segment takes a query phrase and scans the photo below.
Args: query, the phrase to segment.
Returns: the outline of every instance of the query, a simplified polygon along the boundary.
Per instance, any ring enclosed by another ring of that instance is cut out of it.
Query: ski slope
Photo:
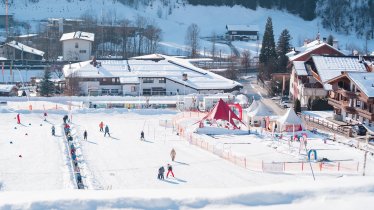
[[[16,112],[9,113],[0,113],[1,122],[0,127],[0,184],[2,181],[2,186],[0,190],[15,190],[19,191],[26,190],[48,190],[73,189],[74,187],[71,177],[63,139],[61,129],[59,125],[62,121],[60,115],[49,115],[45,122],[42,113],[30,114],[21,114],[21,126],[16,123]],[[56,137],[51,136],[51,125],[55,123],[56,131]]]

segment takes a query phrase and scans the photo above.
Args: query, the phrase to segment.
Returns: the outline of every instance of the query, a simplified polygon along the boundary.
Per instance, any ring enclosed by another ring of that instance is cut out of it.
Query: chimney
[[[323,43],[326,43],[327,42],[327,38],[325,37],[323,37]]]
[[[308,46],[306,45],[309,43],[307,39],[305,39],[304,42],[304,46]]]
[[[183,77],[183,81],[187,81],[188,80],[187,73],[183,73],[182,75]]]

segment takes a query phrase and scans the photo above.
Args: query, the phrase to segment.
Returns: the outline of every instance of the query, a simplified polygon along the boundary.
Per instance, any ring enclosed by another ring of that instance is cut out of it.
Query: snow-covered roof
[[[119,77],[121,81],[127,83],[137,81],[133,78],[154,77],[162,77],[195,89],[231,89],[242,85],[237,82],[197,67],[193,65],[187,60],[159,54],[164,60],[149,60],[149,57],[145,57],[145,60],[100,60],[96,62],[101,63],[95,67],[91,63],[93,61],[87,61],[66,65],[63,67],[64,76],[67,77],[73,73],[79,77],[88,78]],[[187,74],[187,80],[183,81],[183,74]]]
[[[295,51],[291,51],[291,52],[286,54],[289,58],[290,61],[293,61],[315,50],[324,46],[326,46],[337,51],[338,52],[342,55],[346,55],[346,54],[333,47],[326,43],[319,40],[315,40],[301,47],[299,47],[295,48]]]
[[[367,72],[365,65],[356,58],[354,57],[344,57],[322,56],[312,56],[313,61],[318,72],[319,77],[321,78],[321,82],[323,83],[325,90],[332,90],[331,85],[327,83],[327,81],[335,77],[340,76],[343,71],[346,72]]]
[[[259,27],[256,25],[248,25],[250,26],[246,25],[227,25],[226,27],[228,31],[259,31]]]
[[[66,33],[65,32],[62,36],[60,40],[61,41],[69,40],[74,39],[79,39],[83,40],[92,41],[93,43],[94,39],[94,36],[96,36],[92,33],[85,32],[79,31],[76,32]]]
[[[258,116],[256,117],[263,116],[267,116],[272,115],[272,114],[268,108],[263,104],[262,103],[258,103],[257,107],[253,110],[250,112],[246,114],[251,117]]]
[[[308,74],[305,66],[304,61],[293,61],[293,64],[296,72],[298,76],[307,76]]]
[[[370,97],[374,97],[374,73],[370,72],[363,73],[359,72],[350,72],[346,74],[357,86],[366,96]]]
[[[282,125],[302,125],[302,120],[296,114],[293,109],[294,108],[289,108],[286,113],[286,114],[279,118],[278,119],[277,121]]]
[[[0,92],[11,92],[11,90],[15,87],[17,87],[15,85],[1,84],[0,85]]]
[[[7,45],[14,48],[19,50],[22,51],[33,54],[40,56],[43,56],[44,54],[44,52],[42,51],[28,46],[16,41],[12,41],[5,44]]]

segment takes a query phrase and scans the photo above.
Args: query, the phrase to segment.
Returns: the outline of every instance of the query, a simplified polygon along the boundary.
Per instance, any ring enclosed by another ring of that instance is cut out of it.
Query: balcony
[[[355,107],[350,107],[348,101],[340,101],[330,98],[328,100],[328,104],[334,107],[334,108],[343,109],[347,112],[352,114],[355,113],[356,113],[356,111]]]
[[[342,103],[340,101],[330,98],[328,98],[328,104],[336,108],[342,108]]]
[[[369,110],[359,109],[361,108],[356,108],[357,113],[361,116],[365,118],[371,120],[369,121],[374,121],[374,113],[369,112]]]
[[[356,93],[352,91],[347,90],[340,88],[337,91],[336,89],[336,93],[338,93],[342,95],[344,97],[351,98],[349,99],[358,98],[359,94],[360,93]]]

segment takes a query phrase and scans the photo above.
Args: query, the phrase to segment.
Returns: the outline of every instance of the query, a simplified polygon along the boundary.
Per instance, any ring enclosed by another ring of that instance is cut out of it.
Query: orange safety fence
[[[191,144],[210,152],[224,159],[229,161],[234,164],[244,168],[257,171],[270,172],[310,172],[312,167],[313,171],[317,173],[320,172],[348,172],[352,173],[359,171],[359,162],[353,161],[329,162],[310,162],[265,162],[261,160],[250,159],[245,156],[236,154],[235,152],[225,150],[214,145],[210,143],[203,138],[197,134],[186,131],[185,127],[177,122],[179,118],[180,119],[184,118],[184,116],[189,117],[193,117],[197,114],[192,114],[195,112],[188,112],[187,114],[183,113],[177,114],[179,115],[173,119],[173,125],[177,130],[180,136],[186,140]]]

